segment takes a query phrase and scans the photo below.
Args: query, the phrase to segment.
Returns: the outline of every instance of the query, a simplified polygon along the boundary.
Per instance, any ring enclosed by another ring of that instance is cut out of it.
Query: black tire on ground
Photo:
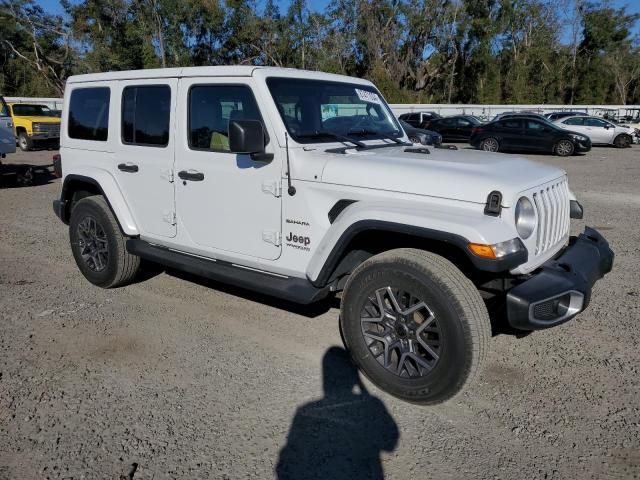
[[[492,137],[487,137],[489,138],[484,139],[481,141],[479,146],[481,150],[492,152],[498,152],[500,148],[500,147],[499,143],[497,139]]]
[[[69,227],[70,244],[76,263],[83,274],[91,283],[104,288],[110,288],[125,285],[133,279],[138,271],[140,264],[140,258],[128,253],[125,246],[127,238],[120,230],[118,223],[104,197],[100,196],[90,196],[82,199],[75,204],[71,212]]]
[[[557,156],[565,157],[573,155],[575,148],[572,142],[565,139],[563,139],[558,141],[554,147],[554,151]]]
[[[488,351],[491,329],[487,309],[477,289],[451,262],[436,254],[414,249],[396,249],[372,257],[360,265],[349,278],[342,296],[340,319],[343,339],[356,364],[373,383],[390,394],[407,401],[419,404],[436,404],[449,399],[458,393],[476,377]]]
[[[411,142],[415,144],[416,143],[420,144],[421,142],[419,138],[417,137],[409,137],[409,139]]]
[[[629,135],[623,134],[619,134],[614,140],[614,145],[618,148],[628,148],[632,143],[632,139]]]
[[[29,151],[33,149],[33,142],[31,138],[24,132],[20,132],[18,135],[18,144],[19,148],[23,151]]]

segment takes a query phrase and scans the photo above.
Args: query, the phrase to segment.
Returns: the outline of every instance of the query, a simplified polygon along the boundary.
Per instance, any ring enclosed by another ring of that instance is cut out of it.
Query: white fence
[[[417,111],[433,111],[443,116],[463,114],[468,115],[474,115],[486,119],[491,119],[497,114],[509,111],[529,111],[541,113],[547,113],[557,111],[581,111],[593,115],[602,116],[606,115],[617,118],[626,116],[637,117],[640,113],[640,105],[553,105],[537,104],[503,105],[461,104],[389,104],[395,115]],[[4,97],[8,103],[34,103],[43,104],[57,110],[62,109],[63,100],[59,98]]]
[[[394,114],[399,115],[416,111],[433,111],[443,116],[464,114],[465,115],[474,115],[486,119],[490,119],[499,113],[508,112],[514,112],[526,111],[540,113],[547,113],[561,111],[578,111],[587,113],[591,115],[602,116],[606,115],[618,118],[625,116],[637,117],[640,113],[640,105],[553,105],[537,104],[503,105],[461,104],[389,104]]]

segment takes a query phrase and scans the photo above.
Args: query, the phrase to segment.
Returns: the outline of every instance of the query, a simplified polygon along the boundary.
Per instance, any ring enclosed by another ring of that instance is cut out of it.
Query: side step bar
[[[300,304],[309,304],[320,300],[327,296],[330,288],[316,288],[306,279],[275,275],[219,260],[211,260],[179,252],[138,239],[129,239],[126,243],[127,251],[132,254],[163,265],[217,281]]]

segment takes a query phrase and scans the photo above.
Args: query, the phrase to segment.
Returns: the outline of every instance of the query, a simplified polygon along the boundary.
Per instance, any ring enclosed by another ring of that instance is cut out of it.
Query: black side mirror
[[[231,152],[235,153],[250,154],[252,159],[257,161],[270,162],[273,158],[273,154],[269,154],[265,153],[265,134],[263,126],[261,122],[257,120],[234,120],[229,122],[229,147]]]
[[[610,130],[610,125],[608,124],[606,124],[604,128],[608,130],[609,128]]]

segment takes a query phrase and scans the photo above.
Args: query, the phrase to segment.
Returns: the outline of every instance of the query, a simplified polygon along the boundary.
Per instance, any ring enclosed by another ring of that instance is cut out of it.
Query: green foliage
[[[333,0],[323,13],[312,11],[307,0],[291,0],[281,12],[278,0],[61,0],[67,15],[63,18],[45,13],[35,0],[0,0],[0,87],[5,95],[60,95],[69,74],[115,70],[180,66],[245,64],[303,68],[365,77],[375,82],[390,102],[535,103],[640,103],[640,49],[632,34],[640,15],[609,7],[607,0],[591,3],[573,0],[576,7],[572,12],[562,11],[554,0]],[[567,40],[567,24],[573,25],[574,36]]]

